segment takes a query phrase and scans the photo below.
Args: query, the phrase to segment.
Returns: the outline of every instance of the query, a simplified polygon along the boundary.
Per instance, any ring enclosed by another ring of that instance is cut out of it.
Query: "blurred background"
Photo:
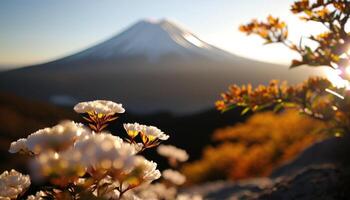
[[[11,141],[24,137],[40,128],[51,126],[64,119],[80,120],[79,116],[73,112],[72,108],[77,102],[98,99],[108,99],[123,104],[127,112],[109,128],[121,136],[126,136],[121,127],[124,122],[138,122],[157,126],[171,136],[170,143],[187,150],[190,155],[190,162],[185,165],[182,170],[188,177],[188,184],[224,179],[238,180],[253,177],[270,175],[274,169],[298,155],[305,148],[324,137],[314,133],[325,125],[320,122],[298,115],[296,111],[290,111],[277,115],[270,112],[240,116],[240,109],[223,114],[213,108],[215,102],[230,84],[240,84],[251,83],[255,85],[267,83],[272,79],[287,80],[290,84],[302,81],[311,75],[321,75],[333,78],[331,73],[321,68],[317,70],[306,68],[288,70],[289,61],[297,56],[282,46],[276,44],[264,46],[258,37],[247,37],[238,30],[239,25],[253,18],[264,18],[269,14],[280,17],[290,25],[289,33],[293,41],[299,41],[301,36],[320,32],[324,29],[315,25],[302,23],[287,10],[292,1],[286,0],[253,0],[243,1],[221,0],[213,1],[193,0],[165,1],[79,0],[73,1],[65,0],[55,1],[35,0],[29,1],[13,0],[0,2],[0,127],[1,171],[16,166],[23,167],[23,159],[11,159],[7,152]]]

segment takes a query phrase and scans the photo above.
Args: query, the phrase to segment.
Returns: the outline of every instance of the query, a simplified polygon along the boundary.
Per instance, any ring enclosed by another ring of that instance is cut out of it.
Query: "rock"
[[[349,174],[346,172],[349,170],[342,169],[333,165],[321,165],[317,167],[311,167],[307,168],[294,176],[281,178],[274,186],[264,191],[257,195],[248,197],[245,199],[254,200],[293,200],[291,199],[306,200],[314,199],[321,200],[342,200],[349,199],[350,195],[349,186]]]
[[[295,173],[304,168],[323,164],[342,164],[349,154],[350,141],[350,137],[348,135],[343,137],[331,137],[323,141],[317,142],[302,152],[299,156],[287,163],[276,169],[271,175],[272,178],[276,178],[281,176],[288,175],[288,176]]]
[[[243,181],[239,181],[235,182],[231,181],[221,181],[208,183],[190,188],[183,192],[193,194],[199,194],[203,196],[205,200],[310,200],[314,199],[319,200],[347,200],[350,196],[350,190],[348,189],[350,185],[350,174],[348,169],[332,164],[325,164],[323,165],[317,165],[310,167],[306,167],[294,175],[280,177],[275,179],[263,178],[251,179]]]
[[[350,164],[349,160],[350,150],[350,136],[348,135],[341,138],[332,137],[323,141],[318,142],[312,145],[301,153],[297,158],[287,163],[274,171],[270,177],[251,179],[240,181],[221,181],[208,183],[186,189],[186,192],[194,194],[200,194],[207,200],[308,200],[312,199],[323,200],[343,200],[350,199]]]
[[[253,178],[255,179],[250,179],[239,181],[219,181],[207,183],[192,187],[182,192],[193,194],[198,194],[202,196],[207,200],[222,200],[240,199],[239,196],[250,196],[254,194],[258,193],[269,187],[273,186],[274,183],[272,179],[268,178]]]

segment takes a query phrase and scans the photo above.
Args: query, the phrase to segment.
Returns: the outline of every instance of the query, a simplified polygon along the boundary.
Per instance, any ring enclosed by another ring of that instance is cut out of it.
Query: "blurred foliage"
[[[253,20],[249,23],[241,26],[240,30],[248,34],[254,34],[259,36],[264,39],[266,44],[273,43],[278,43],[283,44],[300,55],[300,59],[292,61],[290,68],[297,67],[301,65],[306,65],[315,67],[324,66],[332,68],[339,77],[341,85],[335,85],[324,78],[310,78],[303,83],[293,86],[289,86],[285,83],[280,84],[276,81],[271,81],[270,85],[266,86],[259,86],[254,89],[249,85],[238,86],[236,85],[230,86],[229,90],[222,94],[222,99],[216,102],[217,108],[223,112],[235,107],[243,107],[243,114],[249,111],[258,111],[268,108],[273,108],[276,112],[287,107],[295,107],[304,113],[314,118],[326,121],[329,125],[328,131],[336,136],[340,136],[350,131],[350,96],[349,92],[350,84],[350,56],[349,51],[350,35],[347,31],[347,27],[350,14],[350,1],[344,0],[319,0],[315,1],[303,0],[299,0],[292,4],[291,11],[305,21],[312,23],[322,24],[326,30],[320,34],[310,36],[296,44],[288,39],[288,28],[286,23],[275,17],[269,16],[266,21]]]
[[[320,0],[314,1],[304,0],[294,1],[291,7],[292,13],[299,15],[302,20],[309,22],[316,22],[322,24],[327,30],[317,35],[312,35],[307,38],[314,44],[304,44],[302,39],[298,45],[288,39],[288,28],[286,23],[275,17],[268,16],[266,22],[255,20],[253,20],[249,23],[241,26],[240,30],[248,34],[255,34],[264,39],[266,44],[271,43],[281,43],[301,55],[301,59],[292,61],[291,68],[305,64],[312,66],[328,66],[332,68],[346,68],[349,64],[348,44],[350,40],[350,34],[346,31],[346,27],[350,14],[350,1],[344,0]]]
[[[285,108],[297,108],[302,112],[316,119],[320,119],[328,123],[328,132],[329,132],[335,135],[342,135],[350,130],[350,114],[349,110],[350,106],[350,97],[346,88],[336,88],[331,82],[324,78],[314,77],[303,82],[303,83],[292,86],[287,85],[286,82],[280,83],[274,79],[268,86],[261,85],[253,89],[250,84],[241,86],[234,85],[230,86],[228,91],[222,94],[222,100],[217,101],[216,105],[219,110],[224,111],[237,107],[243,107],[242,115],[249,111],[258,111],[266,109],[272,109],[275,111],[279,111]]]
[[[316,132],[331,133],[337,136],[341,136],[350,131],[350,95],[349,91],[350,85],[350,56],[349,51],[350,35],[347,28],[350,15],[350,0],[296,0],[291,7],[292,13],[298,15],[304,22],[320,24],[325,28],[320,30],[319,34],[302,37],[298,43],[289,40],[288,25],[280,19],[269,15],[265,21],[259,21],[255,19],[239,28],[243,33],[257,35],[264,40],[265,44],[276,43],[282,44],[291,50],[299,54],[300,58],[292,61],[290,68],[306,65],[313,67],[325,66],[333,69],[341,84],[335,85],[326,79],[319,77],[312,77],[302,83],[290,86],[286,83],[272,80],[268,86],[263,85],[253,88],[250,84],[241,86],[233,85],[229,87],[228,91],[222,94],[222,98],[216,102],[217,109],[223,112],[238,107],[243,109],[242,114],[264,110],[273,110],[279,114],[265,113],[255,115],[244,124],[217,131],[214,135],[214,140],[223,142],[215,147],[208,147],[205,151],[202,159],[186,166],[183,171],[195,182],[223,177],[228,177],[232,179],[239,179],[247,177],[267,175],[277,166],[293,157],[313,142],[326,136],[326,134],[315,134]],[[290,108],[295,108],[304,115],[300,115],[296,112],[286,111]],[[226,167],[215,167],[215,163],[220,163]]]
[[[244,178],[268,175],[275,168],[285,162],[293,158],[311,144],[318,140],[322,139],[325,135],[319,133],[327,126],[323,122],[308,117],[304,115],[299,115],[297,111],[289,109],[279,114],[268,112],[258,113],[249,118],[245,123],[241,123],[237,125],[216,130],[213,136],[213,141],[220,143],[216,146],[208,146],[205,148],[201,159],[185,165],[182,170],[188,179],[188,183],[195,183],[212,180],[226,178],[235,180]]]

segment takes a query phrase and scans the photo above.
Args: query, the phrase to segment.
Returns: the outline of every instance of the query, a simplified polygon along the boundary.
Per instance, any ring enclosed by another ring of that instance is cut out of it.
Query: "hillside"
[[[117,132],[120,137],[127,137],[121,125],[127,122],[137,122],[157,126],[170,135],[169,143],[184,148],[189,152],[191,160],[198,159],[204,146],[211,142],[210,138],[213,131],[218,128],[233,124],[244,119],[240,116],[239,112],[233,112],[222,114],[213,109],[199,113],[180,117],[174,116],[168,113],[161,113],[149,115],[136,115],[128,111],[124,114],[109,127],[113,132]],[[64,108],[51,105],[43,102],[30,100],[9,94],[0,93],[0,127],[0,154],[3,158],[0,169],[7,169],[11,166],[14,167],[14,165],[21,168],[26,167],[23,164],[25,160],[14,158],[7,152],[11,142],[27,135],[39,129],[54,125],[60,121],[66,119],[74,120],[79,122],[81,119],[78,114],[74,113],[71,106]],[[155,151],[151,151],[151,158],[159,158]]]

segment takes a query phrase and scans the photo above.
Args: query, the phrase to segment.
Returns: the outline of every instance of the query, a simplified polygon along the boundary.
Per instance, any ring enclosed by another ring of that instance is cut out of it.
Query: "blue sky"
[[[1,0],[0,5],[0,66],[18,66],[44,62],[64,56],[83,49],[104,40],[121,31],[125,28],[141,19],[148,18],[156,19],[167,18],[174,20],[187,28],[204,40],[233,53],[255,59],[279,63],[288,63],[293,54],[279,45],[264,46],[258,37],[247,37],[236,29],[241,24],[247,22],[252,18],[263,18],[271,13],[275,16],[280,16],[295,26],[291,31],[292,37],[299,38],[301,33],[310,31],[310,26],[299,26],[296,18],[291,15],[289,11],[291,0],[210,0],[179,0],[173,1],[165,0],[35,0]]]

